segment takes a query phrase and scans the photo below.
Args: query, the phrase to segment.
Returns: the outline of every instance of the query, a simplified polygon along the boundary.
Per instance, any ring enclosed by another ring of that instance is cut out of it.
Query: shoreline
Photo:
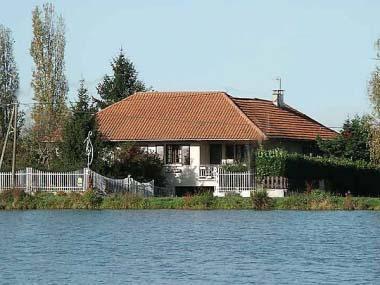
[[[380,211],[380,198],[362,197],[346,197],[334,196],[329,193],[317,190],[308,193],[298,194],[282,198],[266,198],[264,200],[249,198],[244,198],[237,195],[231,195],[224,197],[214,197],[209,193],[180,197],[150,197],[146,198],[128,194],[114,194],[106,196],[101,196],[92,191],[87,191],[81,194],[77,193],[36,193],[32,195],[18,190],[8,190],[0,193],[0,210],[61,210],[65,209],[104,210],[157,210],[162,209],[185,210],[273,210],[328,211],[359,210]]]

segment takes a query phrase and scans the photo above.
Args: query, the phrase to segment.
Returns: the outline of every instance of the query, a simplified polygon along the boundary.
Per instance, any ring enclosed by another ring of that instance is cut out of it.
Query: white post
[[[31,177],[32,172],[32,168],[28,167],[26,169],[26,192],[31,192],[32,190],[32,184],[31,186],[32,179],[32,175]]]
[[[88,178],[89,174],[89,170],[88,168],[84,168],[83,173],[83,191],[86,191],[87,190],[89,185],[88,186],[89,176]]]

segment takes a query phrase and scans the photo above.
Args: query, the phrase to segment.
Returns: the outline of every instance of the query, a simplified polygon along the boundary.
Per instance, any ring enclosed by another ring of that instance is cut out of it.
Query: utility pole
[[[14,111],[15,111],[13,107],[12,112],[10,118],[6,135],[5,140],[3,144],[3,147],[0,159],[0,171],[2,166],[2,165],[6,149],[8,138],[11,132],[13,121]]]
[[[17,132],[17,118],[18,116],[17,103],[14,103],[14,115],[13,119],[14,119],[13,125],[14,123],[13,130],[13,143],[12,162],[12,187],[14,188],[16,185],[15,165],[16,161],[16,150]]]

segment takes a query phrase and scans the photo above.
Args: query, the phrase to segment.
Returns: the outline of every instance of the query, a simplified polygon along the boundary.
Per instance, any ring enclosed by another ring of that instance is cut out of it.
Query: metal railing
[[[24,170],[17,171],[15,175],[15,185],[13,182],[12,172],[0,172],[0,191],[15,189],[20,189],[29,192],[34,192],[38,191],[47,192],[83,192],[90,188],[99,190],[104,192],[111,193],[129,192],[133,194],[140,194],[146,196],[153,196],[154,192],[154,181],[152,181],[145,183],[138,182],[129,176],[124,179],[114,179],[106,177],[86,168],[80,170],[68,172],[52,172],[42,171],[31,168],[27,168]]]
[[[211,165],[200,165],[199,170],[199,179],[204,180],[210,179],[214,179],[216,178],[216,174],[218,170],[220,167],[220,165],[213,165],[209,164]]]

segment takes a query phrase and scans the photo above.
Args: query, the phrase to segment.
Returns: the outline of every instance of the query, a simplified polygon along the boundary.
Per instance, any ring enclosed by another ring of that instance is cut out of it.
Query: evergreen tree
[[[138,79],[138,73],[135,68],[133,63],[125,56],[123,50],[120,50],[119,55],[113,59],[112,66],[113,76],[105,75],[101,83],[97,87],[98,94],[100,95],[100,99],[94,99],[96,102],[99,109],[102,109],[133,94],[140,91],[146,91],[146,88],[143,82]]]
[[[13,47],[14,41],[11,34],[10,30],[2,25],[0,25],[0,104],[1,102],[0,111],[0,140],[4,138],[10,118],[13,106],[9,104],[17,102],[17,93],[19,86],[19,77],[14,57]]]
[[[98,153],[101,144],[100,137],[97,127],[95,113],[96,113],[96,109],[89,95],[83,79],[80,82],[80,86],[78,90],[78,98],[76,103],[71,108],[70,116],[64,126],[62,134],[62,141],[60,149],[60,154],[64,169],[78,169],[87,165],[87,156],[85,150],[85,146],[84,142],[91,130],[92,134],[91,139],[94,149],[94,163],[96,167]]]

